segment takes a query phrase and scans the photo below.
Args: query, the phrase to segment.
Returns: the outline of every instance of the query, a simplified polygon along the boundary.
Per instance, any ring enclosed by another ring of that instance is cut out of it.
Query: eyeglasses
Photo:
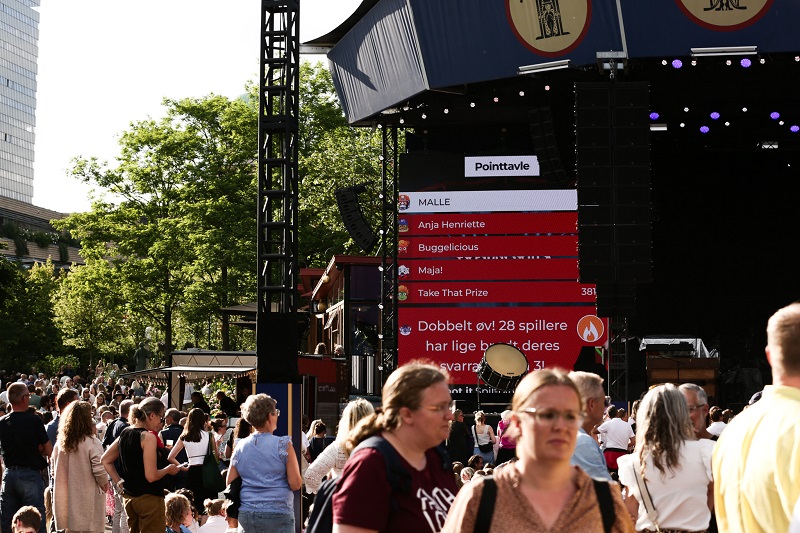
[[[272,413],[276,416],[280,416],[280,410],[278,409],[274,409],[276,410]]]
[[[688,409],[690,413],[692,413],[700,409],[706,405],[708,404],[699,404],[697,405],[688,405]]]
[[[563,419],[567,426],[576,429],[583,423],[583,415],[576,411],[558,411],[549,409],[539,410],[535,408],[525,408],[517,412],[529,414],[533,416],[536,422],[543,426],[553,426],[559,418]]]
[[[434,412],[438,414],[443,414],[448,411],[451,411],[454,406],[453,400],[448,402],[444,402],[439,404],[433,405],[424,406],[423,408],[430,411]]]

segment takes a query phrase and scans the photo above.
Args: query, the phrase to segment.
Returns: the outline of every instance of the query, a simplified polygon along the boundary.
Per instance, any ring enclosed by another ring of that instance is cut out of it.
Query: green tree
[[[379,196],[381,189],[381,131],[364,128],[354,128],[347,125],[336,95],[329,71],[319,63],[312,65],[305,62],[301,67],[300,98],[299,171],[301,179],[299,187],[299,259],[309,266],[325,266],[333,254],[357,254],[362,253],[349,236],[342,222],[335,198],[335,190],[355,185],[365,185],[368,192],[359,196],[366,220],[376,232],[380,229],[379,222],[381,211]]]
[[[94,202],[91,211],[71,216],[58,223],[59,229],[67,229],[81,241],[83,256],[94,259],[109,258],[120,277],[120,290],[133,322],[152,325],[163,332],[163,343],[167,350],[174,348],[177,317],[187,305],[186,293],[197,284],[204,285],[205,300],[216,298],[218,302],[237,300],[254,289],[245,280],[254,267],[255,203],[254,174],[257,142],[256,111],[248,99],[234,100],[212,95],[201,99],[165,100],[166,116],[160,120],[149,119],[133,123],[120,139],[121,152],[115,169],[94,159],[75,159],[71,174],[110,193]]]
[[[119,289],[122,281],[118,272],[104,259],[88,259],[86,265],[80,266],[73,265],[60,284],[54,299],[55,320],[62,333],[64,344],[81,350],[85,357],[83,363],[91,369],[102,356],[114,361],[115,357],[132,348],[133,340],[125,322],[126,306]]]

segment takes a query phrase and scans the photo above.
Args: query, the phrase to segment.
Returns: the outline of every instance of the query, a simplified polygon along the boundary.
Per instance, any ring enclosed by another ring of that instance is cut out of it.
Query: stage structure
[[[298,277],[297,242],[298,207],[298,163],[297,144],[299,108],[299,20],[300,8],[298,0],[262,0],[258,154],[258,303],[256,327],[259,383],[295,383],[299,381],[297,357],[299,346],[300,317],[297,313],[296,289]]]
[[[458,158],[479,157],[536,156],[542,173],[517,190],[551,189],[578,190],[579,271],[574,279],[597,285],[596,314],[611,318],[608,344],[598,351],[598,363],[606,367],[615,400],[626,399],[628,323],[636,314],[637,296],[652,279],[651,229],[656,221],[652,212],[650,147],[660,142],[663,181],[688,142],[699,152],[710,147],[751,153],[760,160],[765,148],[799,147],[800,119],[763,96],[766,88],[782,102],[791,101],[800,68],[800,37],[792,27],[800,17],[800,5],[790,0],[749,0],[745,2],[707,2],[679,0],[650,4],[634,0],[600,3],[583,0],[568,2],[453,0],[364,0],[355,15],[331,33],[306,45],[327,47],[332,76],[346,116],[350,124],[399,130],[408,153],[442,153]],[[456,191],[449,182],[423,192]],[[392,310],[386,306],[385,330],[391,327]],[[497,256],[516,255],[516,249],[497,250]],[[754,75],[764,78],[761,89],[751,83]],[[735,102],[717,98],[718,94],[736,95]],[[386,200],[399,191],[383,188]],[[394,229],[384,220],[384,238]]]

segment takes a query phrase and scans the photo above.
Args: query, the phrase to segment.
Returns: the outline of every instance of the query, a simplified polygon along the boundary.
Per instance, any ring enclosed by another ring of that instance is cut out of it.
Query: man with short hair
[[[203,396],[201,392],[196,391],[191,394],[192,403],[194,408],[199,408],[208,415],[210,415],[210,407]]]
[[[695,434],[698,439],[712,439],[713,436],[707,430],[706,417],[709,410],[707,394],[703,388],[693,383],[684,383],[679,386],[679,390],[682,392],[687,403],[689,414]]]
[[[635,437],[631,426],[617,416],[619,411],[612,405],[608,411],[609,418],[598,427],[594,432],[604,436],[605,448],[603,452],[612,479],[617,480],[618,467],[617,462],[618,458],[628,453],[629,448],[635,444]]]
[[[40,513],[34,506],[23,506],[14,514],[12,521],[12,533],[33,533],[39,531],[42,522]]]
[[[220,410],[225,413],[229,417],[237,417],[239,409],[235,401],[225,394],[225,392],[221,390],[216,390],[216,397],[219,402]]]
[[[184,414],[174,408],[170,408],[165,413],[165,427],[159,432],[159,436],[167,449],[170,450],[177,442],[184,429],[179,422]],[[168,490],[175,490],[186,487],[188,474],[185,470],[180,470],[176,475],[170,477]],[[177,454],[176,459],[181,464],[188,462],[188,457],[185,448]]]
[[[788,530],[794,506],[800,496],[800,382],[800,303],[794,303],[777,311],[768,321],[766,356],[771,367],[772,384],[765,387],[760,399],[730,421],[715,446],[712,459],[715,497],[715,510],[720,531],[780,533]]]
[[[580,371],[569,372],[569,377],[574,382],[581,394],[583,404],[584,418],[583,425],[579,430],[573,455],[570,463],[579,466],[590,476],[597,479],[612,480],[607,468],[606,461],[595,438],[591,436],[595,428],[602,422],[605,406],[605,392],[602,385],[604,380],[596,374]]]
[[[30,395],[24,383],[12,383],[6,391],[13,411],[0,419],[0,442],[5,468],[0,495],[0,526],[3,532],[11,531],[13,518],[16,512],[25,505],[32,505],[38,509],[40,516],[44,514],[44,487],[41,471],[46,465],[45,457],[49,457],[53,450],[39,415],[27,412]],[[39,526],[39,533],[45,533],[44,523]]]

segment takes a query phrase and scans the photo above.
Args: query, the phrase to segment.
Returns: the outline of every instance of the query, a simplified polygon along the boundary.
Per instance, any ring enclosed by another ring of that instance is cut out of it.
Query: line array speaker
[[[366,191],[366,187],[362,185],[355,186],[336,190],[335,195],[339,211],[344,225],[348,233],[363,252],[370,253],[377,243],[378,238],[365,219],[359,203],[357,194]]]

